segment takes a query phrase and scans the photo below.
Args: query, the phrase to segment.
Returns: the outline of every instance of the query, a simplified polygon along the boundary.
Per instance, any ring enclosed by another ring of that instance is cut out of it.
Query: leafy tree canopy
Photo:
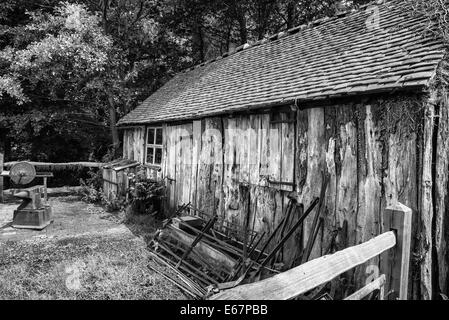
[[[56,0],[3,0],[0,4],[0,142],[6,143],[7,157],[14,159],[26,159],[60,161],[75,160],[100,160],[104,155],[118,156],[120,135],[115,126],[117,120],[141,102],[176,73],[185,68],[212,58],[242,44],[260,39],[289,28],[368,2],[364,0],[77,0],[60,1]],[[425,3],[439,4],[440,0],[415,0],[420,10],[430,11]],[[445,16],[445,6],[436,13]]]

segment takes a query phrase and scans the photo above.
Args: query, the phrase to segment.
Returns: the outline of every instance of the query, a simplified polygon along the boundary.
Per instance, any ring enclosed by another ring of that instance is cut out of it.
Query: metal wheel
[[[27,162],[20,162],[13,165],[10,170],[10,177],[13,182],[14,183],[18,185],[24,185],[29,183],[33,181],[36,175],[36,171],[34,166]]]

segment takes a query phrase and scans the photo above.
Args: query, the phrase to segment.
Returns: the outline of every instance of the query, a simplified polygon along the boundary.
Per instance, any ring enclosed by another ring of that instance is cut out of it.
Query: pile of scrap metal
[[[318,206],[313,221],[311,235],[297,262],[303,263],[307,261],[309,257],[322,222],[320,215],[323,205],[324,194],[320,194],[320,198],[315,198],[305,211],[303,205],[296,202],[295,198],[291,198],[282,219],[270,235],[247,230],[237,225],[231,224],[216,216],[209,216],[188,204],[181,206],[173,217],[164,221],[163,227],[156,234],[150,245],[155,264],[148,266],[195,299],[204,299],[218,292],[243,284],[261,280],[286,270],[286,267],[282,262],[282,254],[284,245],[298,229],[314,209]],[[292,218],[295,214],[298,218],[296,222],[292,223]]]

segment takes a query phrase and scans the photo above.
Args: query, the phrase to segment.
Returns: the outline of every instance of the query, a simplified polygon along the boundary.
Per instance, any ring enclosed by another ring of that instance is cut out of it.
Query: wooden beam
[[[50,188],[47,189],[47,194],[49,195],[62,194],[68,194],[79,193],[84,188],[81,186],[66,186],[62,187]],[[4,189],[4,194],[12,194],[16,192],[21,189],[6,189],[5,191]]]
[[[407,296],[409,277],[409,270],[411,246],[412,210],[401,203],[397,203],[385,209],[383,217],[383,231],[391,231],[396,234],[397,244],[394,249],[387,252],[381,256],[381,272],[386,275],[386,290],[388,299],[393,299],[406,300]]]
[[[367,296],[374,291],[378,289],[380,289],[381,293],[380,294],[380,300],[383,300],[383,289],[386,279],[385,275],[383,273],[382,275],[359,290],[344,299],[345,300],[360,300]]]
[[[213,296],[209,299],[216,300],[257,300],[261,299],[268,300],[286,300],[291,299],[331,280],[341,274],[359,265],[364,263],[385,251],[395,246],[396,242],[396,237],[393,231],[390,231],[359,245],[339,251],[334,254],[320,257],[297,267],[269,278],[261,281],[240,286],[224,291]]]
[[[67,167],[74,166],[93,168],[100,168],[105,165],[105,163],[89,162],[78,162],[58,163],[38,162],[26,161],[29,163],[34,166],[39,167],[52,167],[55,169],[62,169]],[[11,162],[7,162],[3,164],[5,167],[9,167],[21,161],[15,161]]]
[[[434,270],[432,251],[434,247],[433,238],[433,222],[435,218],[434,213],[434,183],[435,177],[434,168],[435,154],[438,158],[439,155],[434,153],[439,151],[434,149],[435,140],[435,129],[437,129],[438,109],[434,108],[438,101],[436,89],[430,92],[430,96],[423,111],[424,115],[424,125],[422,131],[421,163],[420,178],[419,184],[418,205],[419,211],[417,232],[419,233],[417,244],[415,250],[420,259],[418,266],[419,270],[419,279],[420,285],[418,291],[422,300],[431,300],[434,293],[432,274]]]

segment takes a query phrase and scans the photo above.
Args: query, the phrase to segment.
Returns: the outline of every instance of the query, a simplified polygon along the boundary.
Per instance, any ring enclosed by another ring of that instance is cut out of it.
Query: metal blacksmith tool
[[[46,178],[54,176],[50,173],[36,173],[34,166],[27,162],[20,162],[13,165],[10,170],[9,175],[10,178],[14,184],[21,186],[31,183],[36,177],[44,177],[44,185],[39,185],[23,189],[14,190],[12,194],[15,197],[23,200],[19,207],[14,211],[13,222],[12,226],[16,228],[21,228],[42,230],[52,222],[51,213],[51,208],[47,203],[47,199]],[[43,193],[45,195],[44,200],[42,197]]]

